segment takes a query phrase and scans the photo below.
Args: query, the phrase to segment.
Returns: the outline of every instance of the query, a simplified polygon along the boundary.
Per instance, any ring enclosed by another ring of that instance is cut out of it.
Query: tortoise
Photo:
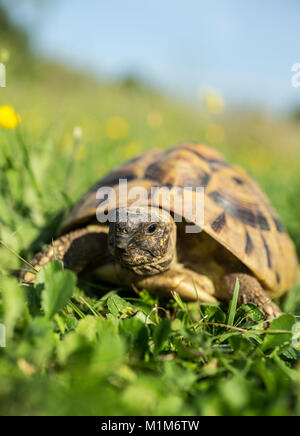
[[[297,281],[298,262],[294,244],[284,229],[277,214],[272,207],[268,199],[253,179],[240,167],[230,165],[219,152],[207,146],[192,142],[177,145],[167,151],[151,150],[119,167],[95,184],[78,202],[60,228],[60,236],[42,252],[38,253],[31,263],[36,272],[22,271],[22,278],[25,283],[35,282],[35,273],[54,258],[61,260],[66,268],[78,274],[87,271],[102,282],[138,290],[146,289],[153,294],[167,297],[176,291],[185,301],[215,302],[231,300],[237,278],[240,284],[239,303],[251,303],[260,307],[268,319],[281,315],[280,309],[272,300],[290,289]],[[176,198],[184,187],[188,187],[194,202],[201,197],[204,202],[204,221],[200,231],[187,233],[186,225],[195,223],[192,217],[178,213],[174,206]],[[152,189],[157,187],[178,188],[168,206],[161,196],[155,205],[148,199]],[[128,193],[130,189],[142,188],[146,195],[136,208]],[[112,215],[108,213],[112,191],[119,194]],[[109,193],[104,197],[96,193],[103,187],[109,187]],[[127,192],[122,194],[121,190],[126,180]]]

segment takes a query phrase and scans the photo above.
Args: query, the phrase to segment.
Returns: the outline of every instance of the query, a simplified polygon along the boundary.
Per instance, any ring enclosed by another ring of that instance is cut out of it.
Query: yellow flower
[[[19,359],[17,363],[19,368],[25,375],[30,376],[34,375],[36,372],[36,367],[29,363],[25,360],[23,359]]]
[[[20,121],[20,119],[19,115],[15,113],[14,109],[10,106],[0,106],[0,126],[8,130],[16,128]]]
[[[152,112],[148,114],[147,118],[147,122],[150,128],[155,129],[160,128],[163,123],[163,119],[162,115],[158,112]]]
[[[1,48],[0,51],[0,62],[6,63],[8,62],[10,58],[10,54],[9,50],[5,48]]]
[[[130,159],[134,157],[142,151],[142,146],[141,142],[137,141],[132,141],[129,143],[124,147],[123,146],[122,155],[124,158],[125,159]]]
[[[126,120],[121,117],[117,116],[113,116],[115,117],[111,117],[107,120],[106,129],[106,133],[108,137],[109,138],[115,140],[122,139],[126,137],[128,135],[130,127]]]
[[[217,91],[213,89],[209,88],[204,94],[203,97],[205,107],[208,112],[214,115],[218,115],[224,113],[225,109],[225,101],[222,95]],[[202,93],[200,89],[199,95],[202,97]]]

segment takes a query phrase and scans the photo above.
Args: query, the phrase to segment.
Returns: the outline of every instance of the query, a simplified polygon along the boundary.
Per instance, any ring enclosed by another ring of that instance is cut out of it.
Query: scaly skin
[[[239,280],[240,287],[238,304],[241,305],[242,304],[251,303],[257,306],[265,315],[266,319],[272,319],[282,315],[282,313],[278,306],[272,301],[270,299],[260,284],[257,279],[249,274],[243,273],[233,273],[225,275],[222,282],[222,286],[218,296],[221,299],[225,301],[230,301],[232,297],[235,286],[236,280]]]
[[[54,241],[53,244],[48,245],[44,251],[37,253],[30,263],[32,266],[32,272],[29,271],[29,266],[24,268],[20,274],[20,280],[26,283],[33,283],[36,278],[36,272],[40,271],[46,264],[56,259],[62,261],[65,268],[72,270],[74,273],[79,274],[88,264],[92,263],[101,258],[107,257],[107,238],[108,228],[103,226],[90,226],[85,228],[76,230],[65,235]]]

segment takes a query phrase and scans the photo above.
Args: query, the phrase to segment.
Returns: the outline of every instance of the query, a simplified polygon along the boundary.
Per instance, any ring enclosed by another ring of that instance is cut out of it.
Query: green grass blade
[[[240,288],[240,284],[238,279],[237,278],[234,291],[232,299],[230,303],[228,317],[227,325],[233,326],[236,313],[237,306],[239,293]]]

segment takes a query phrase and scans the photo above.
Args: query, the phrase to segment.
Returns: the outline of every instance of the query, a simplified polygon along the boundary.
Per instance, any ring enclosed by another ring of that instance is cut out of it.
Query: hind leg
[[[282,313],[278,306],[272,301],[270,299],[256,278],[249,274],[241,273],[234,273],[232,274],[228,274],[223,277],[220,288],[217,292],[217,297],[221,300],[229,302],[232,298],[235,287],[236,281],[238,278],[240,285],[239,297],[238,304],[253,303],[265,314],[266,319],[272,319],[281,315]]]

